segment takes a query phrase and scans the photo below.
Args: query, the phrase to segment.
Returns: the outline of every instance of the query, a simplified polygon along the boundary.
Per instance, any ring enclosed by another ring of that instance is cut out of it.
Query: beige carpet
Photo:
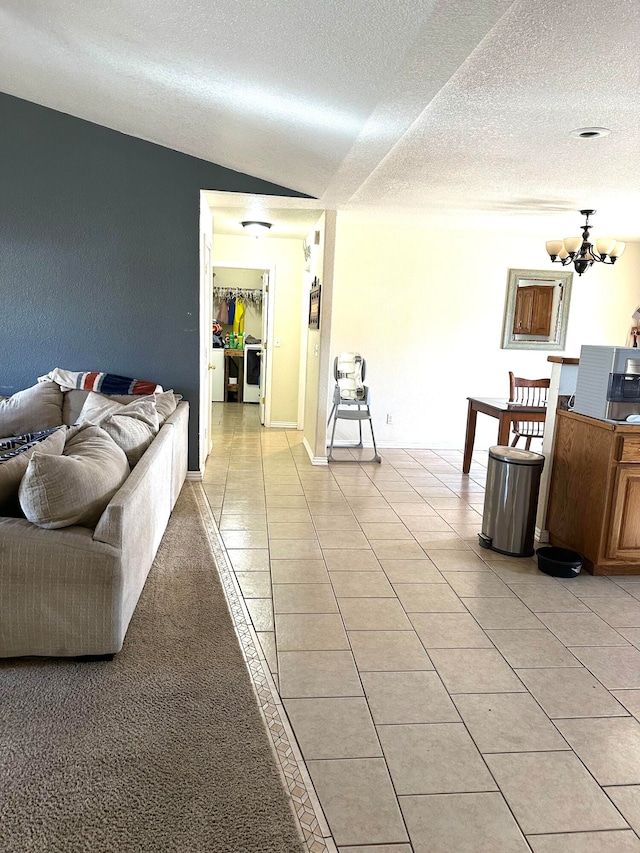
[[[4,853],[197,853],[299,853],[301,846],[226,605],[192,487],[186,483],[131,623],[123,651],[112,662],[86,663],[49,659],[0,660],[0,850]]]

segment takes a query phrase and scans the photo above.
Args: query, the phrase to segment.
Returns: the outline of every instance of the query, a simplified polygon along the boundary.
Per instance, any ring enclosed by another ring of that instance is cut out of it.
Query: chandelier
[[[596,241],[595,248],[589,240],[589,217],[595,214],[596,210],[581,210],[580,213],[586,217],[583,227],[582,237],[569,237],[562,240],[552,240],[546,242],[546,249],[552,262],[560,263],[564,266],[573,263],[576,271],[580,276],[596,262],[606,263],[612,265],[623,254],[626,244],[611,238],[601,238]]]

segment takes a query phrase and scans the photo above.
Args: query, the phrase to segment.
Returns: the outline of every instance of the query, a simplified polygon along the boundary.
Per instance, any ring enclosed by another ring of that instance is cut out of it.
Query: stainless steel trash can
[[[544,463],[544,456],[537,453],[504,446],[490,447],[482,526],[482,531],[479,535],[479,545],[504,554],[520,557],[532,556],[534,552],[533,544],[540,478]]]

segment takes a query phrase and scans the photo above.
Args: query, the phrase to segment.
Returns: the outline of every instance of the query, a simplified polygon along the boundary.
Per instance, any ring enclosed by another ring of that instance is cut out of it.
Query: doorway
[[[201,339],[203,347],[200,376],[201,423],[210,436],[212,427],[212,407],[231,413],[253,412],[253,408],[235,403],[211,403],[212,372],[224,375],[223,369],[212,370],[211,330],[214,319],[213,282],[218,285],[218,275],[213,279],[213,270],[225,269],[269,271],[269,304],[263,313],[266,329],[262,336],[266,364],[261,364],[261,383],[264,379],[264,409],[263,424],[270,428],[301,430],[304,411],[300,404],[305,397],[308,359],[307,338],[309,285],[305,271],[308,236],[323,213],[312,199],[259,196],[203,190],[201,194],[202,228],[212,244],[210,283],[201,290]],[[258,239],[248,235],[242,225],[246,219],[273,223],[269,233]],[[320,352],[329,345],[330,324],[325,324],[320,337]],[[205,454],[200,456],[200,468],[204,470]],[[315,361],[318,357],[317,346],[311,356]],[[203,420],[203,408],[207,411]]]

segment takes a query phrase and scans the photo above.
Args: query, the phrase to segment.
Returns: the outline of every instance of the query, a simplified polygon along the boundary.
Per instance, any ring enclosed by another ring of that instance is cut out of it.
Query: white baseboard
[[[270,428],[275,428],[295,430],[297,429],[297,422],[285,422],[271,421]]]
[[[536,526],[535,531],[535,539],[542,545],[548,544],[550,540],[549,531],[545,529],[541,529]]]
[[[203,471],[188,471],[186,475],[186,480],[188,481],[201,482],[203,479]]]
[[[328,461],[327,457],[315,457],[311,448],[306,438],[303,438],[303,444],[312,464],[316,466],[328,466]]]

